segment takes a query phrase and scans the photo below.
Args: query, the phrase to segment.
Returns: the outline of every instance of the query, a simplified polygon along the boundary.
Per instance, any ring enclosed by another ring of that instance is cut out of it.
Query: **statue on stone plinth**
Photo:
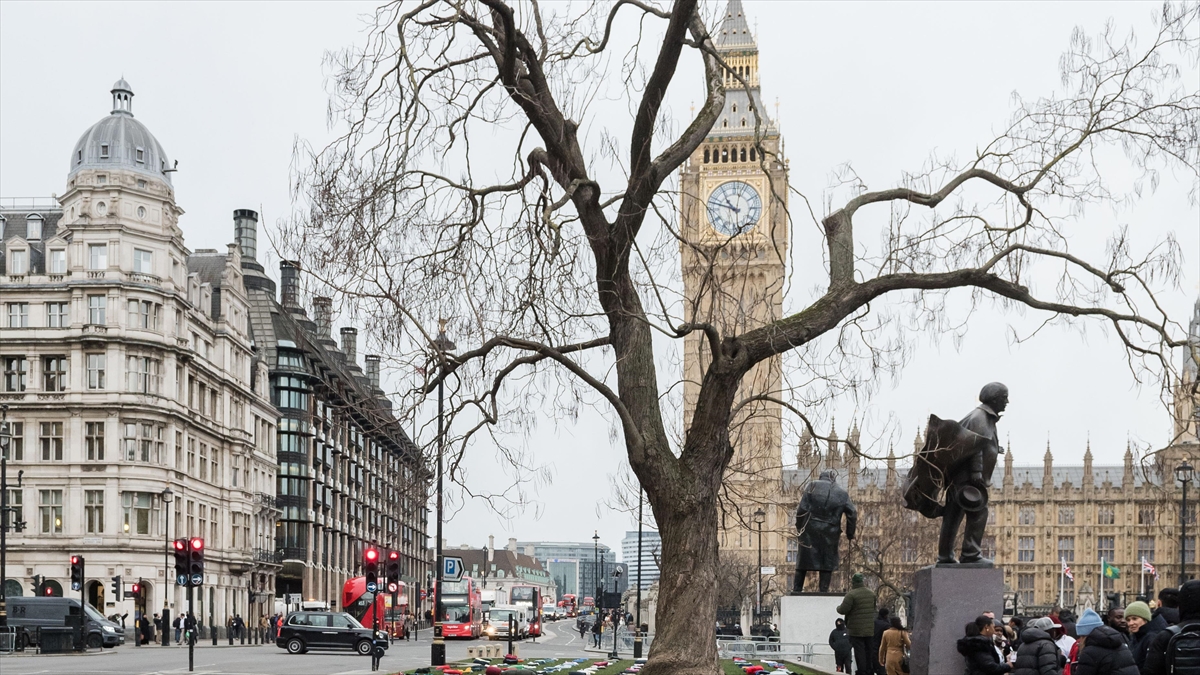
[[[819,592],[828,592],[832,575],[839,565],[839,541],[842,530],[841,523],[844,515],[846,522],[846,535],[849,540],[854,540],[857,520],[857,510],[846,491],[837,485],[835,471],[826,470],[806,487],[796,512],[796,526],[799,533],[799,546],[793,593],[802,593],[807,572],[815,570],[819,573]]]
[[[958,423],[931,415],[927,426],[924,447],[918,452],[906,481],[903,499],[904,507],[917,511],[930,518],[943,518],[939,542],[938,564],[971,564],[990,565],[991,561],[982,557],[981,545],[988,516],[988,490],[998,455],[1003,452],[1000,446],[996,425],[1008,402],[1008,388],[998,381],[984,386],[979,396],[980,405]],[[960,559],[954,556],[954,544],[960,525],[965,521]]]

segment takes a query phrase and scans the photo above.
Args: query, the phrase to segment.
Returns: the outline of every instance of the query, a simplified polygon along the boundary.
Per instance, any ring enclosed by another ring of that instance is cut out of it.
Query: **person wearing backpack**
[[[1178,596],[1179,600],[1179,623],[1159,632],[1154,636],[1148,649],[1144,668],[1140,675],[1193,675],[1200,674],[1200,580],[1189,580],[1180,587]]]

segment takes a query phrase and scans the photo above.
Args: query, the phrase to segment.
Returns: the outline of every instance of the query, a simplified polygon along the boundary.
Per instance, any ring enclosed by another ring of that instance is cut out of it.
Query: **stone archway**
[[[86,591],[85,595],[87,602],[100,612],[103,616],[105,614],[106,592],[104,584],[98,580],[88,581],[85,587]]]
[[[24,590],[20,581],[12,579],[6,579],[5,582],[4,595],[7,597],[20,597],[24,595]]]

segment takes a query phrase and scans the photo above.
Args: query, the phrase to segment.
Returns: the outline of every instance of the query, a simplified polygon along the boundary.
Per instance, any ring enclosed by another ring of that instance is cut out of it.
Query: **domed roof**
[[[163,170],[173,168],[162,146],[142,123],[134,119],[131,108],[133,93],[128,83],[122,78],[113,85],[113,109],[110,115],[102,119],[83,133],[72,151],[69,177],[85,169],[115,169],[128,170],[171,183],[170,173]]]

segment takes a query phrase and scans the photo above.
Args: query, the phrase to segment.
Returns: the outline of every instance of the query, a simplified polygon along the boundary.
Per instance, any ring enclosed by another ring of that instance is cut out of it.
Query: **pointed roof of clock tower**
[[[730,0],[726,8],[726,12],[720,29],[715,37],[715,45],[720,49],[755,47],[756,43],[750,29],[744,13],[741,0]]]

